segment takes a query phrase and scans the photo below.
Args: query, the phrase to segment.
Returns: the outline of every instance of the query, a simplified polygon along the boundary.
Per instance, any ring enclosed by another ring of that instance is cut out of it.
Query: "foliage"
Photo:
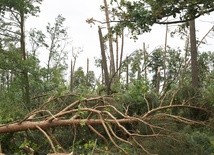
[[[113,5],[112,12],[113,12],[116,19],[114,20],[119,23],[117,25],[114,29],[116,31],[120,31],[124,29],[124,27],[128,27],[134,35],[137,35],[151,30],[151,26],[156,23],[163,24],[177,23],[184,22],[188,21],[192,19],[197,18],[205,14],[207,14],[213,11],[213,1],[211,0],[205,1],[197,0],[187,1],[169,0],[159,1],[161,0],[156,1],[150,0],[137,0],[133,1],[127,0],[112,0]],[[177,20],[175,20],[169,21],[173,18]]]
[[[154,153],[162,155],[169,154],[169,155],[180,154],[191,154],[189,155],[200,154],[209,155],[213,153],[214,149],[213,151],[214,147],[211,144],[209,139],[207,135],[203,133],[197,132],[193,132],[188,134],[189,133],[174,135],[169,135],[173,137],[174,138],[168,138],[164,137],[155,139],[152,141],[148,140],[144,140],[144,143],[146,143],[146,145],[150,145],[150,147],[153,151]]]
[[[39,10],[39,6],[34,5],[37,4],[35,3],[41,4],[42,0],[32,0],[34,1],[28,0],[18,0],[14,1],[8,0],[10,1],[6,0],[1,0],[0,5],[0,12],[4,14],[6,12],[3,12],[10,9],[12,10],[14,9],[15,10],[24,12],[24,14],[28,14],[35,15]]]
[[[80,67],[74,72],[73,79],[73,86],[76,93],[87,94],[89,94],[95,90],[95,75],[93,71],[87,71],[89,72],[85,74],[82,67]]]

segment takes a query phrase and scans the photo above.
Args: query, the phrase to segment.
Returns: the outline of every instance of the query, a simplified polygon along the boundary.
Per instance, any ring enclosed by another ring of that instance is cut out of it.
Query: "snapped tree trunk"
[[[101,53],[102,59],[102,67],[104,71],[104,77],[106,89],[107,94],[109,95],[110,93],[110,83],[108,70],[107,61],[105,53],[105,51],[103,37],[102,32],[100,27],[98,27],[99,38],[100,42]]]

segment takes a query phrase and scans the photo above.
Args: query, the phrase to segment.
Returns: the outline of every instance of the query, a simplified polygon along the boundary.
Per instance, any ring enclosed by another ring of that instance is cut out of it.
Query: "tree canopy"
[[[29,14],[35,15],[35,13],[39,11],[39,7],[34,4],[37,3],[39,4],[43,1],[41,0],[14,0],[16,1],[12,0],[1,0],[0,5],[0,12],[3,13],[7,10],[12,10],[10,9],[21,11],[26,14],[31,13]]]
[[[117,24],[116,31],[119,28],[127,27],[133,31],[131,32],[137,32],[138,34],[150,31],[150,27],[154,24],[172,24],[186,22],[194,19],[206,14],[208,14],[214,10],[214,4],[213,0],[205,0],[207,1],[199,0],[136,0],[132,1],[128,0],[112,0],[113,7],[112,10],[113,14],[119,19],[114,18],[116,22],[120,22]]]

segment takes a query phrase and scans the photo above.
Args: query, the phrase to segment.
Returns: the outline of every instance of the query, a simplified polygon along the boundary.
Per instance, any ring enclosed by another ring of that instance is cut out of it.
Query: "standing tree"
[[[74,75],[76,63],[78,56],[83,50],[82,48],[78,48],[72,47],[72,55],[70,67],[70,92],[73,92],[74,86]],[[88,72],[88,69],[87,70]]]
[[[47,80],[49,80],[49,78],[53,78],[51,76],[51,67],[60,67],[60,65],[62,64],[66,64],[65,60],[66,62],[67,53],[65,50],[65,48],[68,42],[67,43],[68,38],[67,31],[64,25],[65,18],[60,15],[59,14],[55,20],[54,26],[51,26],[50,22],[49,24],[48,22],[47,31],[48,35],[50,39],[50,43],[47,43],[48,46],[47,46],[49,54],[48,53],[47,71]],[[63,66],[61,66],[61,67],[65,67]]]
[[[29,108],[30,102],[30,89],[28,73],[28,68],[26,64],[28,59],[25,44],[25,28],[24,30],[25,21],[28,15],[36,15],[37,12],[39,12],[39,7],[36,5],[39,4],[43,1],[41,0],[33,0],[35,1],[28,0],[24,0],[8,1],[4,0],[0,2],[1,26],[1,33],[0,33],[2,37],[5,40],[9,41],[9,45],[13,45],[16,49],[16,51],[20,53],[20,56],[22,61],[21,63],[22,65],[20,73],[21,77],[22,94],[23,98],[23,102],[25,103],[25,107]]]
[[[37,93],[33,95],[39,95],[50,92],[55,92],[55,91],[59,92],[65,89],[65,81],[64,77],[65,71],[67,68],[67,56],[68,52],[66,48],[69,43],[68,34],[67,35],[67,30],[64,26],[64,24],[65,18],[60,15],[58,15],[53,25],[49,23],[46,27],[46,33],[44,33],[40,30],[38,30],[34,29],[30,31],[30,43],[31,47],[30,56],[36,61],[37,61],[38,66],[37,67],[34,71],[34,73],[32,77],[35,81],[31,81],[34,85],[35,86],[32,91],[37,92]],[[37,57],[37,51],[38,51],[43,49],[43,53],[47,52],[47,62],[45,62],[47,66],[41,68],[39,65],[39,60]]]
[[[195,27],[195,20],[191,20],[190,22],[189,20],[190,36],[190,45],[191,49],[190,47],[191,57],[191,64],[192,72],[191,70],[192,81],[192,85],[194,88],[198,88],[200,86],[199,75],[199,71],[198,60],[197,47],[196,43],[197,44],[196,38]]]

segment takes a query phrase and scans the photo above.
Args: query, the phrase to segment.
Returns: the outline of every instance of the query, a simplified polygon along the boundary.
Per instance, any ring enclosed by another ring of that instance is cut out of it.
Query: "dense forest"
[[[122,154],[145,155],[149,154],[168,155],[214,155],[214,55],[213,51],[199,51],[200,44],[206,44],[206,40],[213,31],[213,26],[200,41],[196,35],[196,24],[195,20],[214,11],[214,0],[208,0],[113,0],[109,1],[103,0],[103,5],[99,8],[105,20],[96,19],[89,17],[85,24],[98,27],[97,32],[100,57],[93,63],[102,75],[97,75],[96,71],[89,70],[89,59],[84,63],[88,66],[75,67],[79,53],[85,51],[80,48],[72,48],[72,57],[68,59],[68,52],[66,46],[69,41],[68,30],[64,23],[66,19],[61,15],[57,16],[54,23],[47,23],[45,32],[33,28],[29,32],[24,29],[27,18],[39,15],[42,0],[0,0],[0,153],[11,155],[44,155],[48,154],[87,155],[94,155],[103,154],[107,155]],[[124,54],[125,37],[128,32],[130,39],[137,40],[141,34],[151,32],[153,24],[160,24],[166,26],[165,44],[151,51],[147,49],[144,42],[142,49],[133,49],[129,55]],[[176,24],[176,28],[170,35],[178,36],[185,42],[185,46],[178,49],[172,49],[168,43],[168,27],[172,24]],[[44,50],[48,58],[47,62],[41,66],[40,50]],[[70,70],[69,81],[65,73]],[[71,59],[70,64],[66,62]]]

